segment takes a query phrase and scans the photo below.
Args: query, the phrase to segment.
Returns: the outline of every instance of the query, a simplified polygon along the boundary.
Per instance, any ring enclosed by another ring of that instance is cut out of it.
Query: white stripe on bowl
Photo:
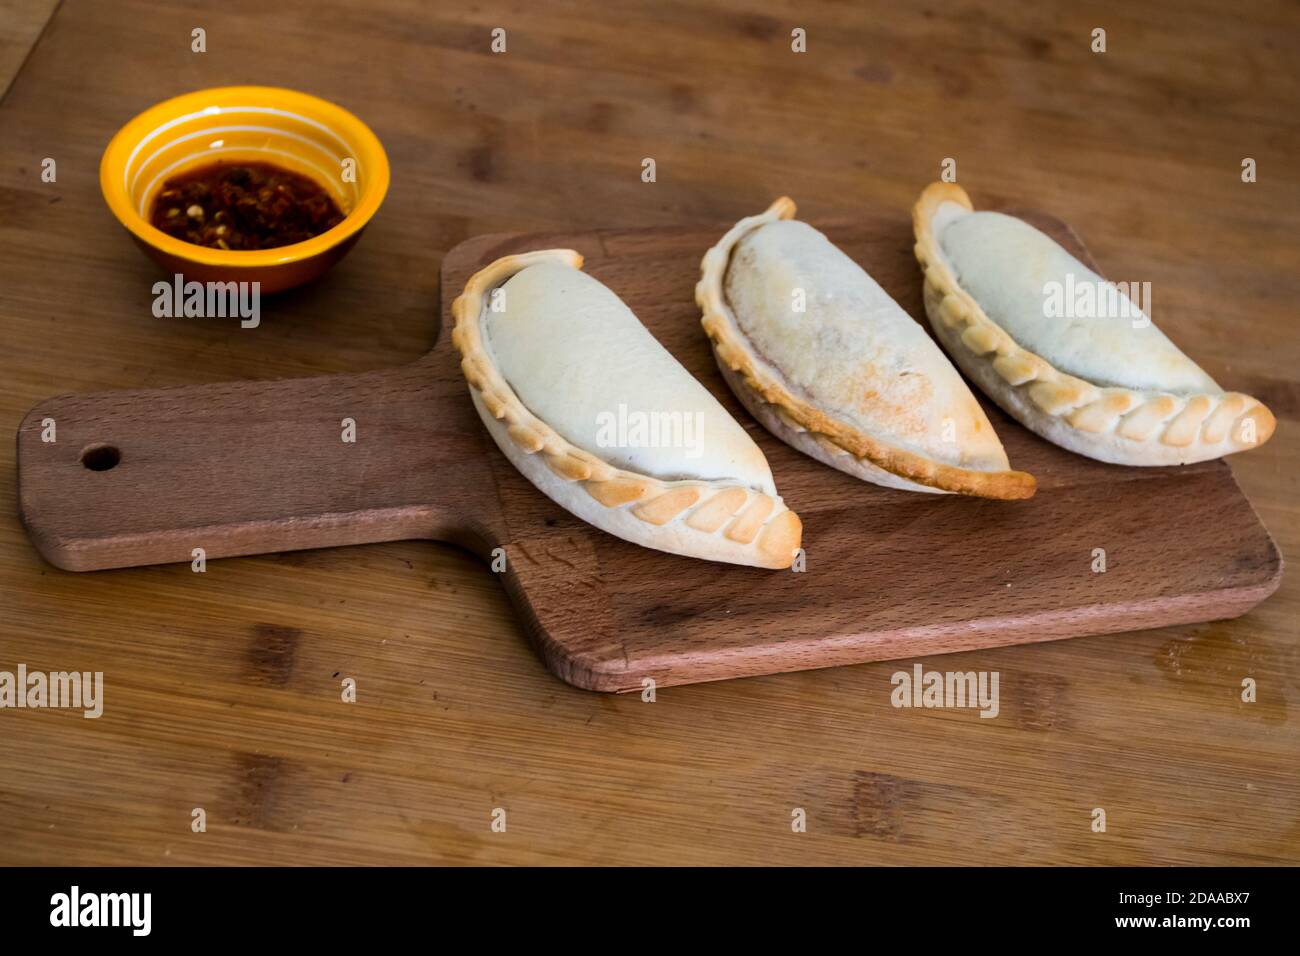
[[[331,153],[315,141],[297,134],[284,131],[274,127],[262,126],[226,126],[208,128],[170,140],[140,163],[135,175],[131,177],[129,183],[124,181],[124,185],[129,195],[134,190],[143,169],[159,155],[176,144],[199,138],[206,138],[226,133],[236,132],[265,133],[302,142],[324,153],[340,165],[344,157]],[[263,147],[243,147],[250,150],[263,150]],[[190,158],[200,153],[191,153]]]
[[[129,155],[123,170],[129,170],[136,156],[145,145],[160,134],[182,123],[205,116],[219,115],[224,112],[248,112],[280,116],[295,119],[324,132],[340,145],[345,152],[352,152],[348,143],[331,128],[317,121],[293,112],[269,107],[245,106],[211,106],[199,111],[181,116],[163,123],[141,139]],[[124,171],[124,187],[126,187],[126,180]]]

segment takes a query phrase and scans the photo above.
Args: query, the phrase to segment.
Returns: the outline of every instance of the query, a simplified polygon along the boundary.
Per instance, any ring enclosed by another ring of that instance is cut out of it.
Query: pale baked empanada
[[[1173,465],[1211,459],[1261,445],[1274,431],[1275,417],[1256,398],[1225,392],[1151,323],[1149,317],[1125,294],[1093,292],[1089,308],[1085,286],[1100,290],[1103,280],[1049,237],[1020,219],[995,212],[974,212],[966,192],[954,183],[934,183],[924,190],[914,209],[915,253],[924,273],[924,305],[938,338],[960,368],[1008,413],[1039,435],[1067,449],[1106,462],[1130,465]],[[1070,302],[1086,304],[1082,311],[1094,315],[1071,315]]]
[[[475,406],[497,445],[518,470],[553,501],[593,525],[626,540],[670,553],[768,568],[789,568],[801,539],[801,522],[778,495],[765,456],[739,423],[658,342],[612,291],[580,270],[582,257],[571,250],[548,250],[500,258],[473,276],[453,305],[455,343]]]
[[[788,444],[824,463],[868,482],[907,490],[958,493],[996,498],[1024,498],[1034,494],[1035,482],[1031,475],[1010,470],[1005,452],[981,406],[931,337],[862,269],[817,230],[793,219],[796,204],[784,197],[760,215],[741,220],[704,256],[695,296],[720,369],[736,395],[762,424]]]

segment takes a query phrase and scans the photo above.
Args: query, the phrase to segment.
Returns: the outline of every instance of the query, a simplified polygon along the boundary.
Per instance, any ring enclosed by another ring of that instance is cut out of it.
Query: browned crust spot
[[[804,430],[885,471],[923,485],[961,494],[1002,499],[1020,499],[1032,496],[1037,485],[1032,475],[1017,471],[982,471],[949,465],[881,441],[828,414],[792,392],[782,382],[767,374],[756,362],[753,349],[732,316],[722,288],[732,248],[747,232],[768,222],[792,218],[797,210],[793,201],[783,196],[761,215],[739,221],[705,256],[701,265],[702,276],[696,288],[696,300],[703,313],[702,324],[713,345],[718,361],[738,374],[742,386]]]

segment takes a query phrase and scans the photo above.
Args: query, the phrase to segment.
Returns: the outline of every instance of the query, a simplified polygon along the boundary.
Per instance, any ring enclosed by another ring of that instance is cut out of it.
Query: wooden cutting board
[[[1068,453],[1036,437],[985,402],[1014,467],[1035,474],[1040,490],[1030,501],[1006,502],[885,490],[829,469],[772,438],[738,406],[716,369],[692,298],[700,257],[725,226],[478,237],[456,247],[442,261],[442,327],[434,350],[409,366],[361,374],[56,397],[25,417],[18,436],[19,503],[23,519],[40,553],[61,568],[87,570],[192,560],[196,547],[208,558],[415,538],[454,542],[486,558],[505,547],[504,584],[546,666],[570,684],[601,691],[635,690],[649,677],[662,686],[1220,619],[1240,615],[1277,589],[1282,557],[1222,461],[1155,470],[1110,466]],[[501,255],[554,246],[575,248],[586,256],[586,269],[620,295],[660,341],[744,423],[769,459],[779,490],[804,521],[805,572],[769,571],[701,562],[637,547],[592,528],[550,502],[515,471],[492,443],[473,410],[449,338],[449,306],[472,271]],[[921,316],[921,282],[907,216],[889,213],[824,230],[914,316]],[[1041,214],[1018,212],[1092,264],[1068,226]],[[56,422],[56,443],[41,441],[46,419]],[[355,421],[356,442],[343,442],[344,419]]]

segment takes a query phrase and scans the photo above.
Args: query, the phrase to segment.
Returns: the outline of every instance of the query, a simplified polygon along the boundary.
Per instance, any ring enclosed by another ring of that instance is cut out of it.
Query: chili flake
[[[252,250],[278,247],[304,241],[322,233],[343,221],[344,215],[330,194],[310,178],[267,162],[228,163],[219,161],[168,179],[153,202],[150,219],[152,225],[173,237],[198,245],[231,250]]]

